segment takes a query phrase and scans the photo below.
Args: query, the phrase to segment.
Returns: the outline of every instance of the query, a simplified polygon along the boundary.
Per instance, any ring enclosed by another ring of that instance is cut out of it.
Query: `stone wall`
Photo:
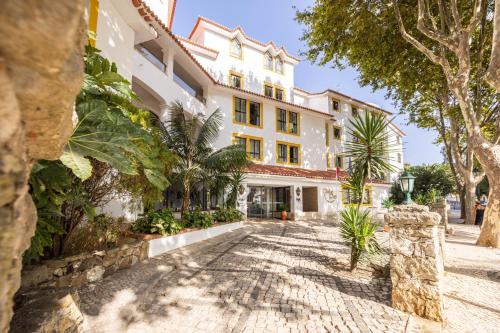
[[[0,283],[0,332],[6,332],[12,315],[13,296],[19,287],[23,252],[29,247],[36,223],[36,210],[29,194],[27,184],[32,165],[38,159],[57,159],[72,131],[71,117],[75,98],[81,86],[83,75],[83,47],[86,40],[86,26],[84,18],[85,0],[60,1],[44,0],[1,0],[0,5],[0,86]]]
[[[446,232],[448,229],[448,211],[449,207],[446,201],[444,198],[431,205],[430,210],[430,211],[438,213],[441,217],[441,224]]]
[[[440,225],[441,216],[434,212],[430,212],[427,206],[407,205],[405,206],[396,206],[393,211],[385,215],[385,221],[390,227],[390,249],[391,253],[390,266],[390,271],[392,283],[392,304],[394,308],[426,318],[438,321],[443,321],[443,289],[442,285],[444,272],[443,240],[443,229]]]
[[[73,287],[78,288],[88,283],[97,281],[119,269],[127,268],[139,262],[148,258],[148,241],[135,241],[109,250],[71,256],[60,259],[46,260],[36,265],[25,267],[22,272],[21,289],[26,290],[35,287],[43,288],[46,287],[53,287],[58,288]]]

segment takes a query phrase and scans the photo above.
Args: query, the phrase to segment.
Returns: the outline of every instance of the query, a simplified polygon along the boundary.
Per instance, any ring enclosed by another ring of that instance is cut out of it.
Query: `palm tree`
[[[170,107],[171,114],[171,118],[166,127],[165,138],[166,143],[170,150],[178,156],[178,163],[175,169],[175,173],[181,184],[182,188],[182,199],[181,214],[188,210],[190,203],[190,196],[193,185],[200,182],[206,182],[219,174],[228,173],[232,171],[239,170],[248,164],[245,150],[239,145],[231,145],[214,151],[213,145],[218,137],[220,127],[222,123],[223,116],[219,109],[216,110],[207,118],[197,115],[187,115],[182,105],[178,102],[174,102]]]
[[[366,112],[364,117],[358,117],[350,121],[348,132],[353,141],[348,141],[345,145],[344,155],[352,159],[352,166],[350,167],[351,179],[345,186],[350,189],[352,201],[358,205],[349,207],[341,212],[341,236],[351,244],[351,257],[350,262],[351,270],[355,269],[361,256],[365,254],[374,254],[379,252],[380,248],[374,234],[378,225],[372,221],[367,211],[361,212],[360,207],[364,200],[366,183],[370,180],[378,178],[383,178],[386,173],[394,170],[389,158],[389,154],[392,149],[389,135],[387,129],[390,123],[384,115]]]

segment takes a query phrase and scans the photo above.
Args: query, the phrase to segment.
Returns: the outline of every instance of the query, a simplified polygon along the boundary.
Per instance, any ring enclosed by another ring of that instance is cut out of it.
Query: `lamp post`
[[[404,205],[412,204],[413,202],[410,194],[413,190],[414,186],[415,177],[406,171],[404,171],[399,180],[399,184],[402,190],[405,194],[405,198],[403,202]]]

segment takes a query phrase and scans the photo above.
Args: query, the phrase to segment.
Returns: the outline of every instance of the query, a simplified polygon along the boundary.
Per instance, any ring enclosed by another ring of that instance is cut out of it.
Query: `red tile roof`
[[[343,170],[338,170],[338,175],[336,170],[317,170],[298,168],[273,165],[253,164],[246,168],[245,172],[253,174],[262,174],[283,176],[302,177],[302,178],[319,179],[345,181],[349,180],[350,176],[349,173]],[[369,183],[388,184],[384,181],[378,180],[373,180]]]
[[[314,170],[299,168],[287,167],[274,165],[252,164],[245,170],[247,173],[262,174],[285,176],[301,177],[306,178],[320,179],[335,180],[345,180],[349,179],[349,174],[345,171],[339,169],[338,176],[336,170]]]

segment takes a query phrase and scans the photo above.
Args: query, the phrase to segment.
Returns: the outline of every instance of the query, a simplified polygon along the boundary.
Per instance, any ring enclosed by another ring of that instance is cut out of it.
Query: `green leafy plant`
[[[165,137],[165,141],[168,147],[177,156],[178,162],[174,170],[176,179],[180,182],[182,189],[182,200],[181,213],[184,214],[188,209],[190,205],[190,198],[191,190],[195,183],[206,182],[217,175],[226,173],[240,169],[249,163],[247,160],[245,150],[239,145],[231,145],[218,150],[213,150],[213,144],[218,137],[219,129],[222,124],[223,116],[220,110],[216,110],[206,119],[198,115],[188,116],[180,103],[176,102],[170,106],[171,114],[171,119],[166,127]]]
[[[431,190],[425,193],[419,193],[415,196],[414,200],[416,204],[430,206],[440,200],[442,197],[441,193],[437,190],[435,189],[431,189]]]
[[[382,207],[388,209],[390,209],[394,207],[395,206],[395,202],[391,199],[389,198],[382,200]]]
[[[136,222],[132,224],[131,229],[132,231],[140,233],[153,234],[157,233],[165,236],[175,234],[181,231],[183,226],[181,222],[175,219],[171,210],[167,209],[163,209],[158,211],[150,211],[142,215]]]
[[[183,220],[186,227],[198,228],[202,228],[206,229],[213,225],[214,221],[214,216],[208,212],[204,212],[198,208],[196,210],[190,211],[185,212],[183,216]]]
[[[368,211],[361,211],[355,207],[348,207],[340,212],[341,221],[342,221],[340,229],[341,237],[350,244],[351,248],[350,267],[351,271],[356,268],[360,259],[363,255],[373,255],[380,252],[380,247],[375,236],[375,232],[379,224],[372,222]]]
[[[365,253],[372,254],[378,251],[379,247],[374,235],[377,225],[372,223],[368,211],[361,211],[360,206],[365,200],[365,188],[368,181],[375,179],[383,179],[386,173],[395,170],[388,158],[390,152],[395,143],[391,142],[387,129],[390,123],[383,114],[365,112],[364,117],[357,117],[349,123],[348,133],[351,140],[345,143],[344,155],[351,158],[352,162],[350,181],[346,185],[350,190],[350,201],[357,206],[351,206],[341,211],[341,229],[342,237],[351,244],[351,251],[350,264],[351,270],[355,269],[361,256]]]
[[[232,222],[239,221],[242,219],[243,215],[241,212],[236,209],[232,208],[227,208],[223,209],[220,209],[215,211],[212,215],[214,219],[215,220],[219,222]]]
[[[76,101],[75,111],[78,117],[78,122],[61,158],[58,162],[41,161],[35,165],[30,180],[31,192],[38,211],[39,220],[31,248],[24,257],[29,261],[48,252],[47,248],[52,247],[50,255],[58,256],[63,252],[66,242],[85,219],[92,220],[94,216],[94,207],[102,206],[117,196],[124,194],[134,198],[161,198],[162,191],[169,185],[166,175],[170,172],[175,159],[162,142],[161,131],[151,118],[151,112],[139,109],[133,104],[138,100],[129,82],[119,75],[115,64],[102,57],[97,49],[87,45],[84,59],[85,65],[84,83]]]
[[[281,204],[277,206],[277,210],[281,212],[283,211],[287,211],[289,210],[287,205],[283,204]]]

